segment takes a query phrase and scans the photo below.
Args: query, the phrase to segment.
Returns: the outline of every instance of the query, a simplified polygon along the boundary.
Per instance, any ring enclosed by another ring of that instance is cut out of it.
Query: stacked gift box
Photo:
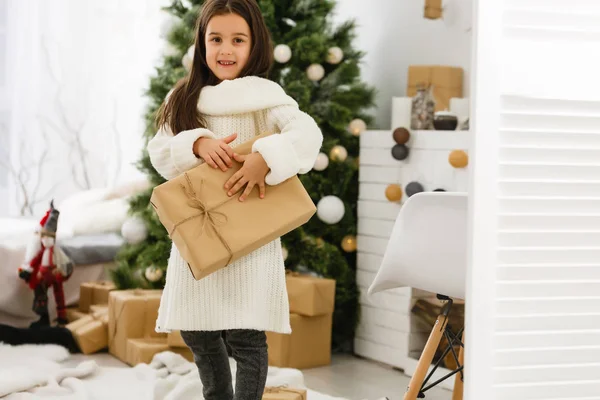
[[[186,347],[173,347],[169,345],[168,335],[164,333],[156,333],[155,327],[162,290],[128,290],[124,291],[114,291],[110,293],[108,309],[108,337],[109,353],[131,366],[141,363],[150,363],[155,354],[165,351],[171,351],[179,354],[191,361],[193,357],[191,351]]]
[[[324,279],[311,276],[288,273],[286,279],[290,310],[291,335],[267,332],[267,340],[269,351],[269,365],[279,367],[304,369],[331,364],[331,346],[332,318],[335,300],[335,281],[330,279]]]
[[[66,328],[70,330],[82,353],[87,354],[91,354],[99,351],[107,347],[108,343],[108,303],[109,293],[115,289],[115,285],[111,282],[107,281],[86,282],[80,285],[80,297],[78,307],[67,309],[67,319],[69,323]]]

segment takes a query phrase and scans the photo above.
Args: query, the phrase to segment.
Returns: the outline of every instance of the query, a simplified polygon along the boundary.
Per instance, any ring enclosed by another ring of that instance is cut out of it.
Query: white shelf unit
[[[380,266],[395,219],[407,197],[405,193],[400,203],[389,202],[384,195],[388,184],[399,184],[404,191],[407,184],[412,181],[420,182],[426,191],[442,188],[448,191],[468,191],[468,168],[456,169],[449,164],[448,157],[452,150],[463,150],[469,153],[470,131],[411,131],[411,137],[407,145],[410,154],[406,160],[398,161],[392,157],[391,150],[395,144],[391,130],[373,130],[362,133],[360,139],[360,152],[358,224],[357,282],[359,287],[361,318],[355,338],[355,354],[405,370],[407,376],[413,373],[419,356],[427,339],[430,328],[411,316],[411,310],[417,299],[433,294],[410,288],[399,288],[368,296],[367,292]],[[438,375],[447,372],[442,369]]]

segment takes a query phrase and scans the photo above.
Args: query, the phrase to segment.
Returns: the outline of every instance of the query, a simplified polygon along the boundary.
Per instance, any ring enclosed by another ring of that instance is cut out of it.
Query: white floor
[[[349,355],[337,355],[333,357],[331,365],[325,367],[303,370],[306,385],[311,389],[332,396],[346,398],[352,400],[360,400],[364,399],[375,400],[386,396],[391,400],[402,400],[409,378],[399,371],[390,367]],[[124,363],[106,353],[101,353],[90,356],[73,355],[69,361],[69,365],[75,365],[84,360],[92,358],[101,366],[110,367],[128,367]],[[426,400],[450,400],[452,396],[451,392],[441,389],[433,389],[426,393]]]

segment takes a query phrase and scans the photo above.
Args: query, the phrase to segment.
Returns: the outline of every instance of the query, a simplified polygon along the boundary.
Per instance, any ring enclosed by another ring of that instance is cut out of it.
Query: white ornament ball
[[[325,170],[328,166],[329,162],[329,158],[325,153],[321,152],[320,152],[317,157],[317,158],[313,167],[313,169],[317,171],[321,171]]]
[[[163,272],[160,268],[153,266],[147,267],[144,274],[147,280],[151,282],[156,282],[160,280],[163,276]]]
[[[286,247],[282,246],[282,252],[284,262],[286,260],[287,260],[289,253]]]
[[[355,136],[359,136],[361,133],[365,131],[367,127],[365,122],[361,119],[356,119],[352,120],[349,125],[349,130],[351,134]]]
[[[170,43],[167,42],[164,46],[163,51],[163,55],[168,56],[175,56],[179,54],[179,50],[174,46]]]
[[[145,240],[147,238],[148,234],[147,228],[144,221],[140,217],[134,216],[126,219],[122,226],[121,231],[122,236],[126,242],[133,245],[138,244]]]
[[[288,45],[284,44],[280,44],[275,47],[274,52],[274,57],[277,62],[282,63],[286,63],[290,60],[292,56],[292,52],[290,47]]]
[[[308,78],[312,81],[320,81],[324,76],[325,75],[325,71],[322,65],[318,64],[314,63],[316,64],[311,64],[307,69],[307,74]]]
[[[343,59],[344,54],[341,48],[337,47],[332,47],[328,50],[327,61],[328,63],[333,64],[339,64]]]
[[[186,71],[190,71],[192,67],[194,56],[194,45],[193,45],[188,48],[187,53],[183,56],[182,60],[182,64],[186,70]]]
[[[320,220],[328,224],[335,224],[342,220],[345,212],[344,204],[341,199],[336,196],[331,195],[323,197],[318,203],[317,206],[317,215]]]

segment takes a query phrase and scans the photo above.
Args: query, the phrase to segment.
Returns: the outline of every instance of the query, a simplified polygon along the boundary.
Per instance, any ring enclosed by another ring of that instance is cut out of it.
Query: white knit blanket
[[[202,399],[202,385],[198,376],[196,366],[177,354],[170,352],[156,354],[151,364],[140,364],[133,368],[114,368],[100,367],[92,360],[82,362],[72,369],[63,365],[69,358],[69,354],[64,348],[54,345],[36,345],[11,346],[0,343],[0,398],[8,400],[50,399],[73,400],[149,400],[190,400]],[[290,387],[305,388],[303,375],[301,371],[293,369],[283,369],[270,367],[267,380],[267,386],[286,385]],[[312,400],[336,400],[334,398],[308,389],[308,398]],[[235,378],[235,362],[231,361],[232,373]]]

